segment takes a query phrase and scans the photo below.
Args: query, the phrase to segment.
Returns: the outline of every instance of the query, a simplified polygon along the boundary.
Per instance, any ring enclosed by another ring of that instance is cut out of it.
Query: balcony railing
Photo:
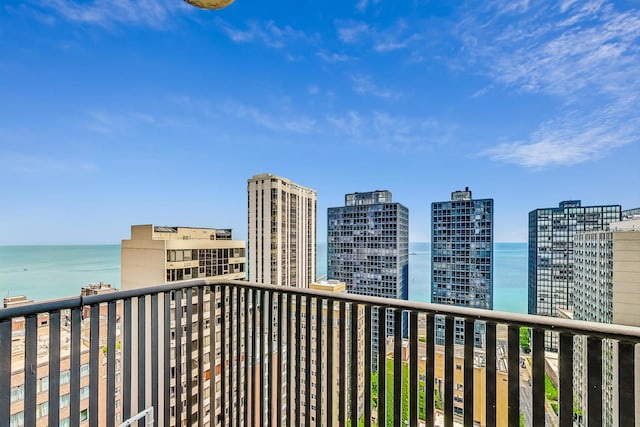
[[[94,296],[69,298],[0,310],[0,420],[10,420],[10,425],[66,425],[115,426],[153,406],[156,425],[228,425],[232,426],[393,425],[501,425],[518,426],[522,416],[527,424],[541,426],[549,419],[561,426],[579,423],[597,426],[607,422],[606,395],[613,395],[613,422],[621,426],[634,426],[639,411],[635,386],[636,346],[640,340],[640,328],[513,314],[295,288],[252,284],[240,281],[198,280]],[[548,332],[559,333],[557,418],[551,414],[545,392],[544,334]],[[389,319],[388,312],[394,321],[392,340],[376,333],[376,319]],[[576,409],[576,378],[581,375],[586,381],[584,405]],[[521,327],[532,340],[530,356],[520,349]],[[455,344],[456,325],[463,324],[464,345]],[[577,374],[577,360],[584,360],[585,374]],[[404,319],[408,322],[408,337],[402,338]],[[483,330],[480,349],[476,337],[478,328]],[[577,357],[577,347],[587,358]],[[443,338],[443,345],[438,345],[437,334]],[[380,337],[375,354],[375,336]]]

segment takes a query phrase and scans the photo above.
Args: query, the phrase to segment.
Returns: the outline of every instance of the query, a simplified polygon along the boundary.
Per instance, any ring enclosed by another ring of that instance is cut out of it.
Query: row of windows
[[[19,385],[11,388],[11,403],[24,399],[24,384]],[[49,376],[43,376],[45,377],[38,378],[36,384],[37,392],[43,392],[49,389]],[[70,370],[60,371],[60,385],[64,385],[70,383]],[[83,364],[80,368],[81,377],[85,377],[89,375],[90,369],[89,364]]]

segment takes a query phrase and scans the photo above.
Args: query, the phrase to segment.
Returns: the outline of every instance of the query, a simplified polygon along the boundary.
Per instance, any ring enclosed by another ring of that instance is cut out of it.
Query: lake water
[[[79,295],[80,287],[89,283],[105,282],[120,288],[120,245],[98,245],[96,246],[0,246],[0,296],[17,295],[24,295],[35,300],[42,300]],[[495,245],[494,264],[494,309],[500,311],[527,313],[527,243],[499,243]],[[430,302],[430,243],[411,243],[409,262],[409,299],[415,301]],[[326,244],[318,244],[317,253],[317,275],[326,274]]]

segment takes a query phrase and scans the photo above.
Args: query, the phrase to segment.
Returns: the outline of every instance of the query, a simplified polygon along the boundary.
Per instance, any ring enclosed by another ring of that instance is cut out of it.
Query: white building
[[[609,231],[589,231],[576,234],[574,240],[574,296],[573,319],[633,326],[640,326],[640,219],[610,223]],[[612,426],[617,418],[618,399],[617,386],[617,346],[606,339],[603,343],[602,368],[602,376],[603,426]],[[587,367],[586,338],[580,336],[576,341],[574,368],[574,391],[576,398],[576,406],[581,409],[583,414],[587,413]],[[636,350],[636,399],[640,399],[639,373],[640,359]],[[577,424],[586,426],[586,420],[584,416]],[[636,419],[640,419],[640,413],[636,412]]]
[[[316,222],[317,200],[316,191],[296,184],[287,179],[269,174],[259,174],[248,180],[248,258],[249,280],[253,282],[307,288],[315,280],[316,268]]]

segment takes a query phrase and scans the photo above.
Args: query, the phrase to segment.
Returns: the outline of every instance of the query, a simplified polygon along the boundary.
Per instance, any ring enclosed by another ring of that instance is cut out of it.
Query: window
[[[67,370],[60,373],[60,383],[61,385],[68,384],[70,381],[70,372],[71,371]]]
[[[10,427],[23,427],[24,425],[24,412],[22,411],[10,416]]]
[[[39,418],[48,415],[48,401],[46,401],[41,404],[37,405],[36,411],[38,419]]]
[[[45,377],[39,378],[37,381],[37,392],[40,392],[48,390],[49,386],[49,377],[47,376]]]
[[[85,399],[89,397],[89,386],[85,386],[80,389],[80,399]]]
[[[24,385],[18,385],[20,386],[13,387],[11,390],[11,401],[12,403],[23,399],[24,397]]]
[[[65,418],[61,420],[60,421],[59,427],[70,427],[70,422],[69,418]]]
[[[67,393],[60,396],[60,408],[63,408],[68,406],[70,401],[70,397],[69,393]]]
[[[90,369],[89,364],[82,364],[80,368],[80,373],[81,377],[84,377],[89,375]]]
[[[80,412],[80,421],[83,422],[88,420],[88,409],[85,409]]]

